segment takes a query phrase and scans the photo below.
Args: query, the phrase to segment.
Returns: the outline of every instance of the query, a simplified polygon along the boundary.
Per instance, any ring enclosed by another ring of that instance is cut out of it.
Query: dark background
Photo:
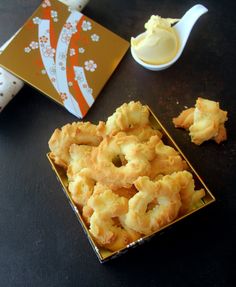
[[[208,13],[202,16],[194,28],[184,53],[175,65],[163,72],[151,72],[136,64],[128,52],[87,115],[85,119],[95,123],[108,117],[120,105],[131,100],[139,100],[150,106],[176,141],[215,196],[217,201],[211,205],[176,225],[162,235],[114,260],[101,265],[98,261],[59,184],[46,158],[48,150],[48,141],[54,129],[77,119],[62,108],[30,87],[25,87],[0,114],[0,286],[158,286],[235,286],[235,246],[236,190],[235,177],[236,135],[235,50],[236,44],[235,1],[210,1],[200,1],[209,9]],[[84,13],[118,34],[128,40],[143,31],[143,25],[153,13],[165,17],[181,17],[190,7],[200,2],[161,0],[157,1],[91,0]],[[228,111],[229,119],[226,125],[228,132],[228,141],[219,145],[213,142],[204,143],[200,147],[191,143],[188,133],[174,128],[171,119],[187,106],[193,106],[198,96],[220,101],[221,108]],[[39,4],[40,0],[0,0],[0,44],[4,43],[24,22]]]

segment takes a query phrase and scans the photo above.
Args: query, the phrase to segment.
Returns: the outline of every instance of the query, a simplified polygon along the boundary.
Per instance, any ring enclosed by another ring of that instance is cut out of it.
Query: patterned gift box
[[[39,90],[63,106],[70,112],[79,118],[83,118],[94,102],[99,93],[119,63],[129,47],[129,43],[110,31],[84,15],[78,11],[72,10],[60,2],[53,0],[44,0],[40,6],[32,16],[25,24],[9,45],[0,56],[0,65],[23,80]]]

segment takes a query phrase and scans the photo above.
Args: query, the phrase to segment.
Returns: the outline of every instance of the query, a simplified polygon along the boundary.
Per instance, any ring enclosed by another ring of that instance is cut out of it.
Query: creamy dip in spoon
[[[163,64],[169,61],[174,58],[178,51],[179,47],[179,41],[178,36],[175,30],[170,26],[178,21],[178,19],[173,19],[169,18],[165,19],[158,16],[153,15],[145,25],[146,32],[140,35],[135,38],[131,38],[131,44],[137,56],[142,60],[147,63],[152,64]]]

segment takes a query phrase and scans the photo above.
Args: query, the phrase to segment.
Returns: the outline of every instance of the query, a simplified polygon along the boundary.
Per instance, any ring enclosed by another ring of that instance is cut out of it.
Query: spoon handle
[[[188,10],[180,20],[174,27],[178,34],[181,45],[180,49],[182,53],[182,51],[184,48],[190,33],[194,25],[200,16],[206,13],[208,10],[207,8],[200,4],[197,4]]]

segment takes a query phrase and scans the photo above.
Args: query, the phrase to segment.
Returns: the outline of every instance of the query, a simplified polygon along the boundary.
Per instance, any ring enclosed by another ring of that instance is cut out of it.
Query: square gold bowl
[[[88,228],[85,223],[76,205],[73,201],[70,193],[68,189],[68,181],[65,170],[59,166],[55,164],[49,153],[48,152],[47,157],[50,163],[52,168],[56,175],[70,204],[80,223],[89,240],[91,245],[97,256],[100,262],[102,263],[108,260],[116,257],[124,253],[130,249],[137,246],[151,238],[153,235],[157,235],[161,231],[166,228],[207,206],[215,201],[215,197],[214,197],[198,174],[193,167],[186,157],[169,134],[155,115],[149,108],[150,114],[150,122],[152,127],[160,131],[163,135],[162,139],[164,143],[169,145],[176,149],[187,163],[188,169],[192,174],[195,182],[196,189],[204,188],[205,192],[205,195],[198,207],[195,208],[186,214],[179,217],[170,223],[164,226],[157,231],[149,235],[143,237],[131,243],[124,248],[120,250],[113,252],[99,247],[93,239],[89,232]]]

